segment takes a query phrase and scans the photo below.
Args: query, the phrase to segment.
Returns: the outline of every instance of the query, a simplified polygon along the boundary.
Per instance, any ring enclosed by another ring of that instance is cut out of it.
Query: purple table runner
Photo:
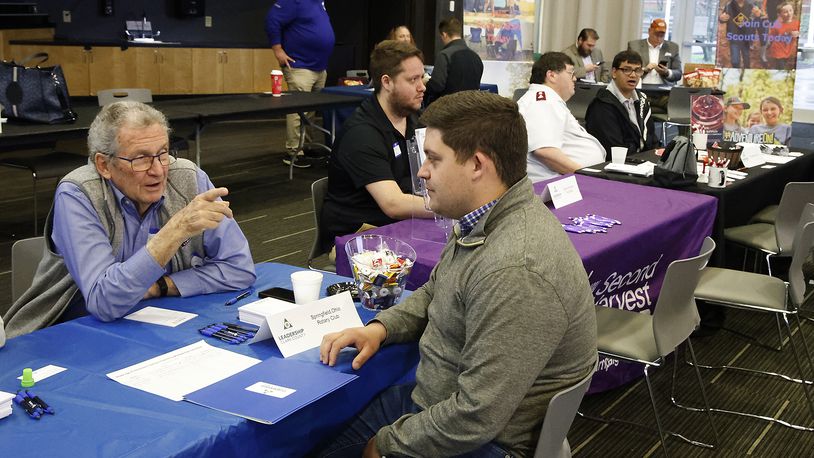
[[[652,309],[655,305],[668,265],[674,260],[697,255],[704,238],[711,234],[718,201],[713,197],[692,193],[657,188],[576,175],[583,200],[551,212],[563,223],[569,222],[569,217],[584,216],[591,213],[618,220],[623,224],[609,228],[607,233],[587,234],[568,234],[582,260],[589,277],[596,304],[638,312]],[[426,282],[443,249],[443,230],[431,220],[406,220],[369,231],[372,233],[394,237],[409,243],[416,251],[418,257],[408,282],[408,289],[414,289]],[[589,392],[599,392],[616,387],[641,375],[641,365],[628,364],[606,358],[602,360]],[[343,247],[345,242],[356,235],[336,237],[338,275],[353,276]],[[534,184],[535,193],[540,194],[548,181]]]

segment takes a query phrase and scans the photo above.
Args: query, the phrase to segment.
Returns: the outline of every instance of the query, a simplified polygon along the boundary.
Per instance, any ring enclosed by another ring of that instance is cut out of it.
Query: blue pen
[[[206,336],[214,337],[217,338],[222,341],[232,344],[237,344],[241,343],[239,340],[219,335],[218,336],[216,332],[209,330],[200,330],[200,333]]]
[[[250,288],[250,289],[229,300],[224,305],[228,306],[232,305],[245,298],[252,294],[255,290],[254,288]]]

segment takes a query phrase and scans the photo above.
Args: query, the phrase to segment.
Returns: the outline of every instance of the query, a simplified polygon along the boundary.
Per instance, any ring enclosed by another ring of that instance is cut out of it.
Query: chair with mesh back
[[[797,312],[805,297],[806,285],[802,270],[802,265],[814,243],[814,204],[808,204],[802,213],[793,241],[793,254],[789,272],[789,282],[767,275],[728,269],[708,267],[702,271],[695,293],[696,298],[718,305],[772,315],[776,321],[782,321],[793,353],[799,375],[795,377],[784,374],[730,365],[701,365],[702,368],[733,370],[762,374],[800,384],[807,400],[812,421],[814,418],[814,403],[810,390],[811,378],[806,375],[797,346],[794,341],[795,333],[802,344],[809,369],[814,367],[804,333],[800,327],[800,320]],[[791,428],[812,431],[812,426],[801,426],[770,416],[725,409],[713,409],[713,411],[749,417],[777,423]],[[789,321],[789,316],[794,316],[799,332],[793,333]],[[780,350],[784,344],[781,339]]]
[[[691,123],[691,96],[710,95],[712,90],[711,88],[694,88],[679,86],[674,86],[670,89],[667,110],[667,115],[662,124],[662,138],[665,145],[669,143],[666,137],[667,124],[678,126],[689,127]]]
[[[801,213],[806,204],[814,201],[814,182],[793,182],[786,185],[777,210],[774,224],[764,223],[756,223],[728,228],[724,230],[725,239],[739,245],[765,254],[767,268],[769,275],[772,275],[771,261],[772,257],[787,257],[791,255],[793,238],[799,222]],[[744,268],[746,260],[744,256]]]
[[[16,241],[12,246],[11,256],[12,270],[12,288],[11,295],[12,303],[16,301],[31,285],[35,273],[43,254],[45,240],[43,236],[39,236]]]
[[[576,85],[574,94],[566,103],[573,116],[580,122],[584,122],[588,107],[595,97],[598,92],[603,86],[599,85]]]
[[[551,400],[546,411],[534,456],[534,458],[571,458],[571,453],[570,445],[567,439],[568,432],[584,395],[588,388],[598,365],[598,358],[592,370],[578,383],[557,393]]]
[[[700,274],[715,247],[714,241],[708,236],[704,241],[698,256],[674,261],[669,265],[652,316],[648,313],[638,313],[610,307],[596,307],[597,317],[597,343],[599,355],[644,364],[644,374],[656,423],[656,427],[664,453],[668,452],[666,435],[673,436],[696,446],[711,448],[715,445],[689,439],[678,433],[664,430],[656,405],[655,395],[649,374],[649,368],[661,366],[668,355],[676,350],[681,343],[685,343],[692,361],[695,362],[695,354],[689,337],[701,321],[693,297]],[[706,391],[698,369],[693,368],[707,410],[706,415],[717,444],[718,435],[707,400]],[[652,429],[648,426],[616,418],[608,419],[582,415],[588,418],[607,422],[616,421]]]
[[[308,264],[309,269],[326,271],[331,272],[336,272],[336,268],[335,264],[330,264],[318,269],[312,265],[314,260],[318,257],[327,253],[322,247],[321,242],[322,237],[321,226],[321,212],[328,187],[328,177],[324,177],[313,182],[311,186],[311,190],[313,203],[315,228],[315,234],[312,246],[308,259]]]

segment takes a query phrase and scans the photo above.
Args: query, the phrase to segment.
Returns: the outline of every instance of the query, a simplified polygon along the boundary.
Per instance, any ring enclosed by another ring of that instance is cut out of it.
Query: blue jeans
[[[414,383],[391,387],[383,392],[372,401],[331,444],[330,444],[315,454],[323,458],[340,458],[349,457],[356,458],[360,457],[369,439],[377,433],[379,429],[392,423],[403,415],[409,413],[419,413],[422,409],[412,401],[411,394],[415,386]],[[491,442],[476,450],[459,456],[463,458],[509,458],[513,456],[495,443]]]
[[[731,62],[732,68],[741,68],[741,59],[743,60],[743,64],[742,68],[750,68],[750,49],[751,41],[742,41],[730,40],[729,43]]]

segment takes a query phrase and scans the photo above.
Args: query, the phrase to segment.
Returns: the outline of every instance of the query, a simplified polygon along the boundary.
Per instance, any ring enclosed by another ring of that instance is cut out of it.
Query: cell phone
[[[605,61],[598,61],[600,62],[596,62],[595,65],[599,66],[603,65]]]
[[[665,66],[665,68],[668,64],[668,59],[666,58],[659,60],[659,65]]]
[[[260,298],[264,298],[269,297],[281,300],[292,303],[296,302],[295,301],[294,294],[292,290],[284,288],[278,287],[273,287],[259,292],[258,295]]]

